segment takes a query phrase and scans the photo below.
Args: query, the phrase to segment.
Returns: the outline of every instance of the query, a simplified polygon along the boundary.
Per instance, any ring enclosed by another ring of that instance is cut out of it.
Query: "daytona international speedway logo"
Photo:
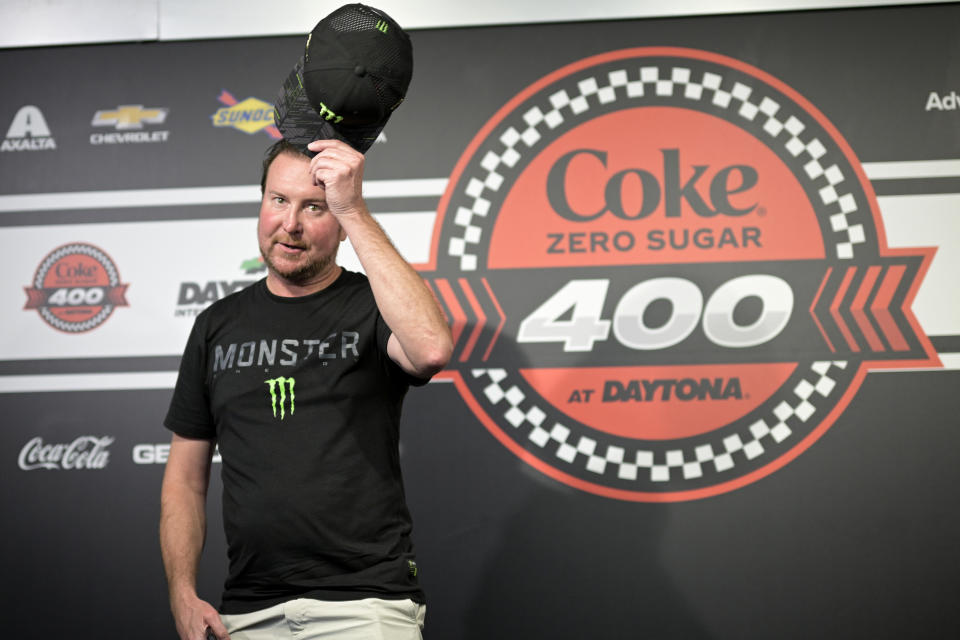
[[[92,245],[83,243],[73,243],[58,247],[45,257],[37,268],[31,286],[24,288],[27,296],[25,310],[36,309],[44,321],[54,328],[67,333],[78,333],[90,331],[104,323],[118,306],[128,306],[125,295],[128,284],[121,283],[118,269],[110,257],[102,250]]]
[[[851,149],[825,117],[794,90],[762,71],[727,57],[689,49],[645,48],[610,52],[571,64],[534,83],[499,110],[474,138],[455,168],[440,204],[428,279],[452,323],[457,348],[447,373],[479,421],[509,450],[540,471],[573,487],[626,501],[674,501],[696,499],[733,490],[774,472],[809,448],[846,408],[870,368],[939,366],[937,357],[909,308],[933,251],[887,249],[875,195]]]

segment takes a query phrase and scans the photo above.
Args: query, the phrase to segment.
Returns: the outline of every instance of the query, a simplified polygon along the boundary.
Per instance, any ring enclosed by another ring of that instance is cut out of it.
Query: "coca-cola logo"
[[[19,468],[26,471],[39,469],[60,470],[104,469],[110,461],[108,448],[114,441],[113,437],[80,436],[68,443],[46,444],[39,435],[27,442],[20,452],[18,459]]]
[[[870,369],[939,366],[939,359],[909,308],[934,251],[888,248],[875,195],[852,149],[824,115],[787,84],[741,61],[706,52],[674,47],[618,50],[577,61],[538,80],[505,104],[476,135],[455,167],[440,205],[427,277],[451,320],[457,351],[446,372],[479,422],[520,459],[552,478],[582,490],[618,499],[661,502],[697,499],[736,489],[776,471],[810,447],[847,407]]]

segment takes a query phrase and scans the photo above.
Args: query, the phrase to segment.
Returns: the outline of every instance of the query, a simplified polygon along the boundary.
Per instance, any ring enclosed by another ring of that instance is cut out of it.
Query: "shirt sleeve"
[[[199,316],[194,324],[180,363],[178,376],[171,402],[163,425],[178,435],[190,438],[212,439],[216,438],[216,428],[210,411],[208,385],[206,381],[207,355],[203,316]]]

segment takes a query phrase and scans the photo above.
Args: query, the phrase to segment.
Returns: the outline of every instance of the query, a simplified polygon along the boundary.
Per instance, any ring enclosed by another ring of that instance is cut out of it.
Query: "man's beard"
[[[266,251],[261,247],[260,252],[265,264],[269,270],[279,277],[295,285],[300,286],[309,284],[318,276],[326,271],[334,261],[335,255],[324,255],[318,260],[311,262],[308,261],[288,269],[285,271],[279,268]],[[275,245],[271,244],[271,248]]]

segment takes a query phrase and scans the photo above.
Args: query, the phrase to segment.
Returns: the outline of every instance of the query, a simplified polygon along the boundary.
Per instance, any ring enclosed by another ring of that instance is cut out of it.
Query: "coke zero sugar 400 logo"
[[[75,333],[92,330],[104,322],[117,306],[127,306],[125,295],[127,284],[121,284],[117,268],[109,256],[100,249],[92,245],[81,243],[74,243],[59,247],[46,256],[37,268],[31,287],[25,287],[27,302],[24,309],[36,309],[44,320],[51,326],[61,331]]]
[[[612,51],[571,64],[534,83],[503,107],[476,136],[456,166],[439,208],[429,280],[452,322],[458,348],[447,372],[478,419],[507,448],[541,472],[579,489],[624,500],[673,502],[724,493],[766,476],[802,453],[837,419],[871,368],[938,366],[939,360],[909,309],[933,250],[888,250],[875,197],[853,151],[820,112],[786,84],[739,61],[706,52],[669,47]]]

